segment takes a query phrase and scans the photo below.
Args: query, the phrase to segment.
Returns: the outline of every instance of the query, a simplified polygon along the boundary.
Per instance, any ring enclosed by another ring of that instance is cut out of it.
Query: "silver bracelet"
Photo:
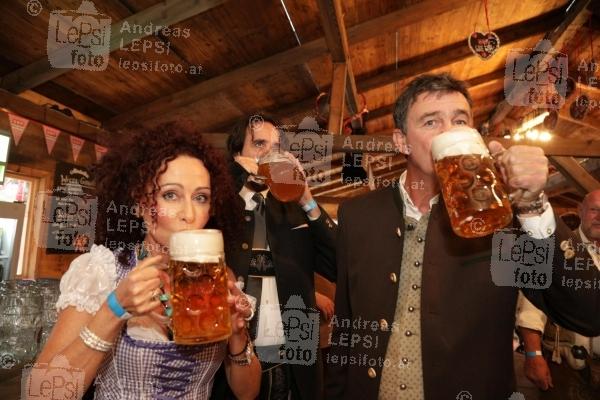
[[[94,350],[102,352],[106,352],[110,351],[113,346],[113,343],[104,340],[100,338],[95,334],[86,326],[80,331],[79,336],[85,345],[90,348]]]

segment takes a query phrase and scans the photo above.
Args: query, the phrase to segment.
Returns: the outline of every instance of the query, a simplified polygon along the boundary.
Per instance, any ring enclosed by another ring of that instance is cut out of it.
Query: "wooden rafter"
[[[577,29],[586,22],[591,13],[587,8],[591,0],[575,0],[573,4],[568,7],[565,11],[564,16],[556,28],[546,33],[544,39],[550,41],[554,49],[562,49],[568,41],[572,39]],[[490,126],[492,127],[498,124],[509,114],[514,106],[505,100],[499,103],[489,121]],[[511,91],[506,97],[519,98],[528,90],[527,85],[515,85]],[[549,60],[552,55],[546,51],[546,55],[542,58],[541,63]],[[531,52],[538,52],[542,50],[540,42]],[[518,79],[523,80],[523,75],[520,75]]]
[[[343,62],[333,64],[332,81],[329,112],[328,131],[329,133],[338,135],[342,133],[342,127],[344,111],[344,100],[347,88],[346,84],[348,77],[347,64]]]
[[[554,157],[550,156],[549,160],[579,192],[585,195],[586,194],[594,190],[600,189],[600,183],[584,168],[572,157]]]
[[[159,3],[111,25],[111,36],[109,48],[111,52],[122,46],[130,44],[133,40],[148,36],[143,31],[122,29],[124,24],[145,26],[151,23],[155,26],[169,26],[180,22],[225,3],[226,0],[207,0],[201,2],[197,0],[174,0]],[[72,70],[65,68],[52,68],[47,55],[38,60],[6,75],[1,78],[0,87],[16,94],[54,79]]]
[[[600,106],[600,90],[596,87],[577,83],[575,91],[571,97],[565,101],[565,103],[559,112],[560,117],[570,122],[576,123],[576,124],[597,130],[600,130],[600,119],[596,118],[588,111],[585,115],[583,119],[574,119],[570,113],[570,108],[580,95],[586,95],[594,103],[589,106],[591,111]]]
[[[326,42],[334,64],[341,63],[345,63],[346,67],[345,90],[345,98],[346,104],[351,114],[354,115],[360,111],[360,105],[348,47],[348,42],[346,30],[343,18],[341,0],[317,0]],[[357,122],[357,126],[362,126],[362,121],[360,118]]]
[[[263,59],[256,62],[196,84],[178,92],[167,95],[108,120],[105,125],[109,127],[120,127],[132,121],[137,121],[150,115],[157,117],[169,113],[175,108],[187,106],[196,102],[205,97],[228,88],[258,80],[263,77],[277,73],[287,68],[306,63],[312,59],[327,53],[328,49],[325,38],[320,38]],[[475,2],[475,0],[446,0],[442,3],[437,0],[426,0],[419,3],[404,7],[392,13],[365,22],[347,29],[348,41],[350,45],[358,43],[399,29]],[[313,98],[310,104],[314,104]]]
[[[0,108],[3,108],[10,112],[17,114],[40,123],[52,126],[60,129],[92,142],[101,144],[107,146],[110,141],[110,133],[102,129],[86,123],[77,119],[66,115],[59,111],[51,109],[48,107],[38,105],[26,99],[0,88]]]

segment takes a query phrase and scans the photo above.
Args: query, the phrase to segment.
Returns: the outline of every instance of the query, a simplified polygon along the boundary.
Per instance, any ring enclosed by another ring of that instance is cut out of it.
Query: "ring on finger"
[[[160,296],[162,293],[162,291],[158,288],[157,288],[152,291],[152,293],[151,300],[155,301],[159,301],[160,297]]]

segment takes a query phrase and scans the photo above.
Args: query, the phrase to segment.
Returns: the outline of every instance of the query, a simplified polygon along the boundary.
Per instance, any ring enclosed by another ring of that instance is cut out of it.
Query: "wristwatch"
[[[543,191],[542,191],[536,200],[527,203],[523,205],[515,204],[515,210],[518,215],[527,214],[534,214],[541,215],[545,210],[545,206],[547,202],[547,197]]]

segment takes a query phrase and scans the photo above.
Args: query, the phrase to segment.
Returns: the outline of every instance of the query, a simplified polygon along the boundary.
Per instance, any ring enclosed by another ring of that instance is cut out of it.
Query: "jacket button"
[[[252,217],[248,215],[247,214],[244,218],[246,222],[250,222],[252,219]]]
[[[406,390],[407,388],[408,387],[404,384],[401,384],[400,387],[401,390]]]
[[[415,261],[414,264],[415,267],[419,267],[421,265],[419,261]]]
[[[415,308],[411,306],[409,306],[408,309],[409,312],[414,312]]]
[[[247,250],[249,247],[250,246],[246,243],[242,243],[242,248],[243,250]]]
[[[375,370],[373,368],[369,368],[367,372],[369,377],[372,378],[376,378],[377,374]]]
[[[405,333],[406,338],[407,337],[411,337],[413,333],[411,331],[407,330]]]
[[[415,284],[414,284],[410,287],[414,290],[416,290],[420,288],[420,286]]]
[[[410,224],[407,224],[406,228],[407,230],[411,230],[411,231],[415,229],[415,227],[412,223],[408,223]]]
[[[394,273],[390,273],[389,277],[391,282],[396,283],[397,281],[397,275]]]
[[[387,331],[388,329],[388,323],[385,319],[381,319],[379,322],[381,330],[383,331]]]

